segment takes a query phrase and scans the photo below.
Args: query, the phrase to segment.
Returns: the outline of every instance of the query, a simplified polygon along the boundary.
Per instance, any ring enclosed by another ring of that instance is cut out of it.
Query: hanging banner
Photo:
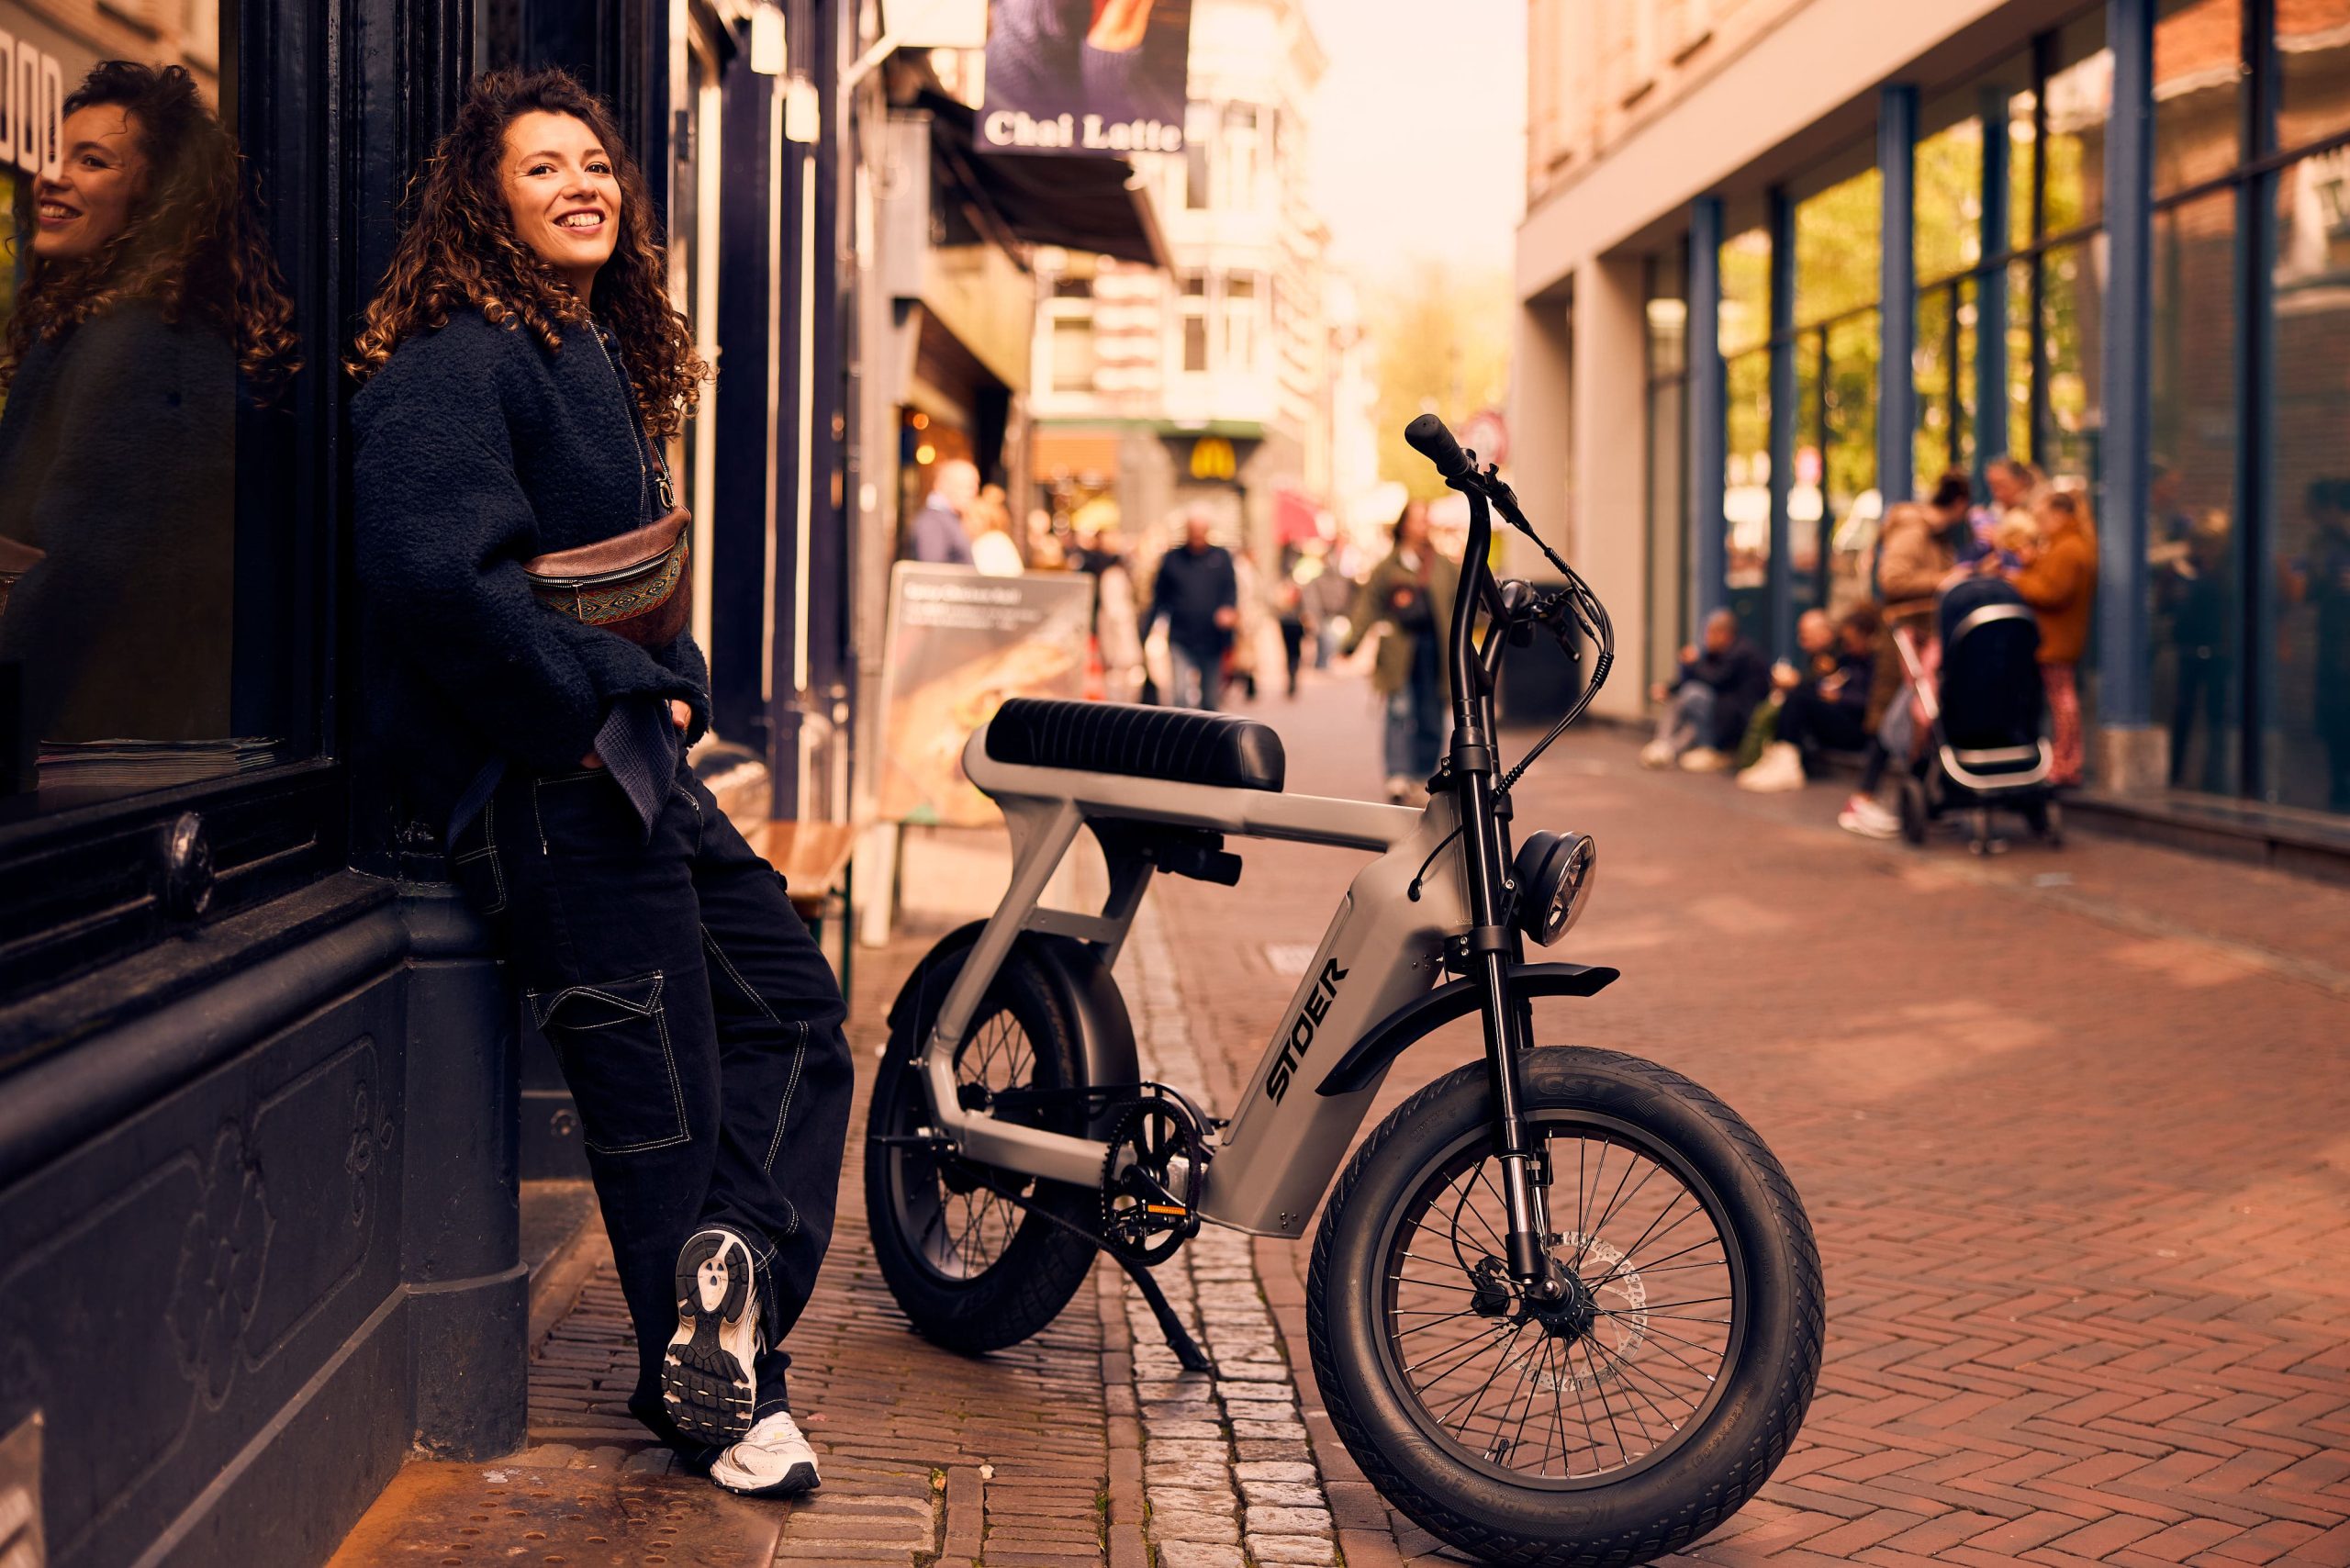
[[[985,151],[1115,157],[1143,151],[1171,152],[1183,149],[1192,0],[992,0],[979,141]]]
[[[998,808],[964,776],[960,761],[968,737],[1011,696],[1082,698],[1095,580],[1085,573],[1029,573],[1017,577],[984,577],[966,567],[900,562],[893,566],[885,667],[883,762],[878,801],[880,818],[905,823],[985,827],[1002,820]]]

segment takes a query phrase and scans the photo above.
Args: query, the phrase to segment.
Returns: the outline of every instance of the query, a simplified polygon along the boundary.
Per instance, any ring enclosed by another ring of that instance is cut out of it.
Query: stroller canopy
[[[1955,749],[1969,751],[2034,746],[2039,739],[2042,689],[2037,657],[2040,638],[2036,616],[2012,585],[1998,577],[1975,577],[1953,586],[1942,597],[1937,615],[1942,650],[1940,688],[1941,722],[1944,740]]]

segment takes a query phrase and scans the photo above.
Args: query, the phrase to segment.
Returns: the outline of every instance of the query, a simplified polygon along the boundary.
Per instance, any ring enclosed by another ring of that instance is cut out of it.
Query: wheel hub
[[[1525,1319],[1539,1325],[1551,1338],[1572,1342],[1589,1334],[1598,1316],[1595,1295],[1574,1270],[1552,1260],[1554,1294],[1546,1297],[1529,1294],[1524,1304]]]

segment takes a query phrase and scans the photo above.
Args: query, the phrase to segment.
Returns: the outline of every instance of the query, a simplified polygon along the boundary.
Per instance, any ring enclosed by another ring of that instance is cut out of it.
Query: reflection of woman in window
[[[355,542],[375,735],[388,744],[412,813],[444,833],[454,876],[506,941],[514,969],[571,1088],[641,1354],[630,1410],[729,1489],[774,1495],[815,1485],[816,1459],[789,1413],[783,1340],[806,1304],[830,1236],[852,1083],[840,991],[772,868],[752,850],[687,764],[684,749],[709,723],[706,665],[689,633],[632,641],[536,597],[525,562],[666,526],[662,456],[706,372],[664,289],[666,268],[646,185],[608,110],[565,73],[504,71],[477,79],[420,181],[417,209],[355,345]]]
[[[99,63],[65,101],[59,167],[35,181],[30,265],[0,350],[6,404],[0,420],[0,532],[47,553],[17,586],[0,622],[0,658],[21,662],[28,725],[42,741],[195,740],[229,734],[236,405],[240,382],[265,392],[292,369],[291,314],[253,216],[241,198],[236,147],[185,69],[113,61]]]

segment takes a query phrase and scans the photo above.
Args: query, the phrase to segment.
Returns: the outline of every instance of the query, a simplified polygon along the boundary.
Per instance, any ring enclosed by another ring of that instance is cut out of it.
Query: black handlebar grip
[[[1449,481],[1469,472],[1472,465],[1452,433],[1439,418],[1432,413],[1423,413],[1410,421],[1404,433],[1409,445],[1431,461],[1442,477]]]

